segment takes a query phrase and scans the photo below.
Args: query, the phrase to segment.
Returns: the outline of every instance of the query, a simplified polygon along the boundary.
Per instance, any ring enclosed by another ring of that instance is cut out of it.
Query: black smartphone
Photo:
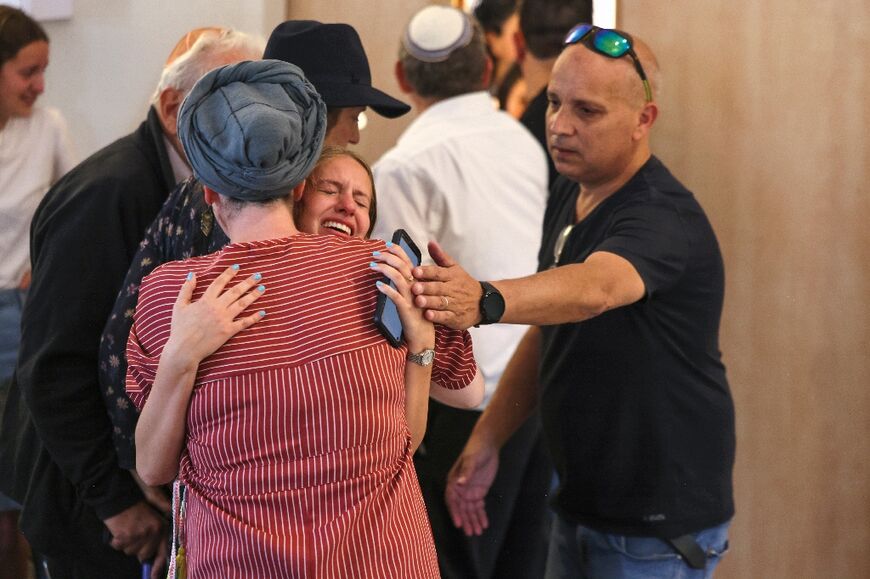
[[[374,318],[374,322],[381,332],[394,347],[399,347],[402,343],[403,330],[397,307],[394,302],[383,293],[379,293]],[[404,229],[398,229],[394,232],[391,242],[401,247],[409,257],[414,268],[421,264],[421,254],[419,249]],[[391,285],[395,290],[395,284],[385,276],[383,281]]]

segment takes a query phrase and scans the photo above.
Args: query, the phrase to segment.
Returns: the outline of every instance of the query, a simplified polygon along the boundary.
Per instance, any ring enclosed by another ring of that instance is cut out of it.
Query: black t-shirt
[[[717,340],[724,292],[723,262],[715,235],[700,205],[654,156],[625,186],[601,203],[570,232],[561,254],[560,265],[583,262],[592,252],[604,251],[620,255],[633,265],[645,283],[646,295],[642,300],[579,323],[542,327],[541,404],[544,432],[559,475],[560,486],[553,503],[558,512],[566,518],[605,532],[672,537],[717,525],[733,517],[732,474],[735,446],[734,409]],[[578,186],[561,176],[553,186],[545,216],[544,237],[539,257],[540,270],[553,266],[555,241],[566,226],[574,223]]]

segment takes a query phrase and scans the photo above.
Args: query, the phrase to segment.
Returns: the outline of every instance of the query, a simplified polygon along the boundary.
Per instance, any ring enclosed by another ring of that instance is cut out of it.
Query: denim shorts
[[[692,569],[666,541],[653,537],[639,537],[602,533],[580,525],[574,525],[557,516],[553,527],[547,563],[546,579],[708,579],[712,577],[713,571],[729,547],[727,537],[730,522],[692,534],[697,543],[707,555],[706,569]]]

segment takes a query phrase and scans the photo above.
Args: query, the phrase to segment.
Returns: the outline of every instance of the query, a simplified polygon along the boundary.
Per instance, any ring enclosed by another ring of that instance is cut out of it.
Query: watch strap
[[[430,348],[431,349],[425,349],[418,353],[413,353],[409,352],[406,359],[411,362],[424,367],[429,366],[434,362],[435,350]]]
[[[479,310],[482,318],[477,326],[492,324],[498,322],[501,318],[504,309],[503,304],[503,298],[497,288],[485,280],[480,282],[482,293],[479,305]],[[493,299],[501,301],[501,307],[497,316],[494,318],[488,310],[487,301]]]

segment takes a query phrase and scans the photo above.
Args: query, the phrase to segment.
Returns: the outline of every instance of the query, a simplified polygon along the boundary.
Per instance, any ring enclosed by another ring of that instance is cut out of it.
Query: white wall
[[[75,0],[73,16],[70,20],[42,22],[51,40],[50,65],[47,74],[47,89],[40,102],[60,109],[68,121],[77,150],[82,158],[132,130],[146,117],[149,98],[158,80],[163,63],[174,45],[187,30],[204,26],[224,26],[267,37],[273,28],[284,19],[284,1],[278,0]]]

